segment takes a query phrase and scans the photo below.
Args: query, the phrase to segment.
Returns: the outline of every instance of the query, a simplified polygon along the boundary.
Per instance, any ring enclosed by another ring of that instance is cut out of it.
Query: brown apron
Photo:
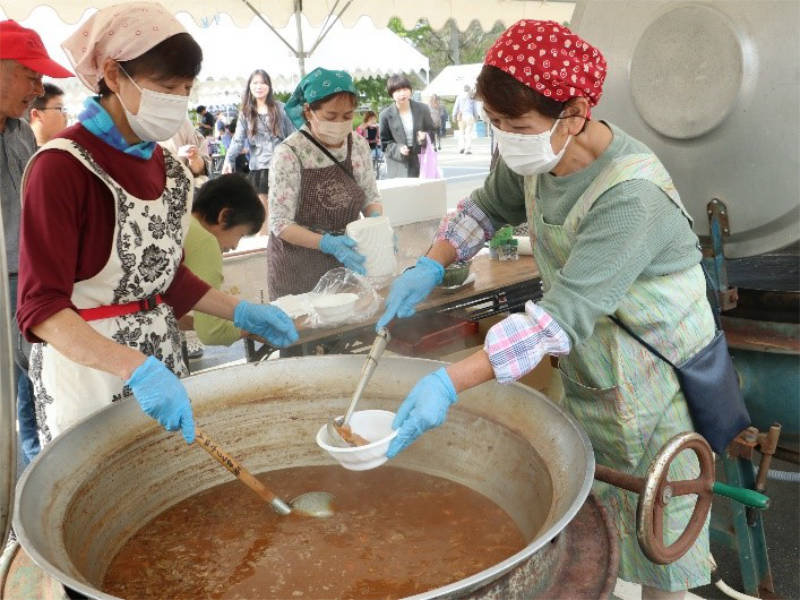
[[[295,217],[296,224],[318,233],[343,234],[347,224],[358,218],[365,199],[365,192],[348,173],[352,175],[352,136],[347,137],[347,156],[340,166],[335,164],[320,168],[307,168],[301,165],[301,178],[300,199]],[[271,233],[267,249],[268,269],[268,289],[270,301],[287,294],[299,294],[311,291],[322,275],[331,269],[342,265],[337,259],[320,251],[291,244]],[[290,142],[284,142],[298,156]]]

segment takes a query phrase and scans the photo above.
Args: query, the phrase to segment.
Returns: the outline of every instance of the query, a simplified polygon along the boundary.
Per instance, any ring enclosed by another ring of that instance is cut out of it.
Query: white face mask
[[[163,93],[141,88],[120,66],[120,68],[141,94],[138,113],[134,114],[129,111],[122,100],[121,96],[117,94],[131,129],[138,138],[144,141],[152,142],[168,140],[178,131],[181,125],[187,117],[189,97],[180,95]]]
[[[315,128],[320,138],[325,142],[336,145],[342,143],[352,131],[352,119],[344,122],[338,122],[322,120],[316,114],[312,112],[316,118]]]
[[[558,154],[554,154],[551,142],[552,134],[559,122],[558,118],[552,128],[539,134],[523,134],[506,132],[499,129],[493,125],[493,130],[498,142],[498,149],[504,161],[512,171],[524,176],[530,176],[548,172],[558,164],[563,157],[572,136],[568,137],[564,146]]]

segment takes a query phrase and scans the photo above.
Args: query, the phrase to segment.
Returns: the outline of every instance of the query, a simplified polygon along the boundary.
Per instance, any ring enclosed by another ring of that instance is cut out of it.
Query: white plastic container
[[[380,288],[390,283],[395,274],[397,264],[394,243],[394,232],[387,216],[365,218],[349,223],[346,228],[346,234],[358,243],[357,251],[366,257],[364,265],[366,270],[366,275],[373,287]]]
[[[351,317],[354,312],[355,306],[358,299],[358,295],[354,293],[339,293],[333,294],[312,295],[311,300],[311,304],[324,324],[333,324],[341,322]]]
[[[417,223],[429,220],[439,221],[447,212],[447,190],[446,179],[397,178],[377,180],[377,184],[383,207],[383,215],[389,218],[394,227]]]
[[[378,467],[387,461],[386,453],[392,439],[396,438],[397,432],[391,428],[395,413],[388,411],[375,409],[354,412],[350,420],[350,425],[352,432],[359,435],[371,443],[363,446],[341,447],[331,444],[327,432],[327,424],[322,425],[316,436],[316,441],[319,446],[326,451],[345,468],[351,470],[368,470]]]

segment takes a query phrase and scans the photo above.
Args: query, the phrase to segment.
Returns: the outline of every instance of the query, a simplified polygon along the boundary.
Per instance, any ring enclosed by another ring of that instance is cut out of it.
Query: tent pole
[[[297,51],[291,45],[288,41],[283,38],[280,34],[260,13],[248,0],[242,0],[245,5],[253,12],[255,16],[265,24],[286,46],[290,49],[293,54],[297,55]]]
[[[461,63],[460,54],[460,41],[458,28],[455,19],[451,18],[449,22],[449,50],[450,56],[453,61],[453,64],[457,65]]]
[[[340,20],[343,13],[345,12],[352,2],[352,0],[348,0],[346,4],[341,9],[337,15],[329,22],[330,17],[332,16],[337,7],[339,0],[337,0],[335,5],[332,7],[331,11],[326,19],[314,44],[308,53],[308,56],[312,54],[321,42],[327,35],[335,24]]]
[[[294,0],[294,6],[295,12],[294,14],[296,23],[298,44],[297,54],[301,79],[306,76],[305,67],[305,60],[306,56],[304,51],[303,42],[302,24],[301,20],[302,10],[302,0]]]

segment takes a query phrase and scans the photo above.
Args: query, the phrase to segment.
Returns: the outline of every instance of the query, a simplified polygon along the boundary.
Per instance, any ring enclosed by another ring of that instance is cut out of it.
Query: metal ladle
[[[283,516],[293,512],[312,517],[323,518],[332,516],[334,513],[332,505],[333,495],[329,493],[316,491],[304,493],[291,500],[288,504],[276,495],[228,453],[224,451],[200,429],[196,429],[195,436],[195,441],[222,465],[239,479],[243,483],[271,505],[275,512]]]
[[[348,425],[356,406],[362,395],[365,388],[376,368],[379,360],[391,338],[389,331],[385,328],[380,328],[370,350],[368,357],[362,368],[361,375],[350,403],[344,416],[336,419],[331,418],[327,424],[327,432],[329,440],[332,445],[340,447],[351,447],[352,445],[343,438],[337,429]]]

